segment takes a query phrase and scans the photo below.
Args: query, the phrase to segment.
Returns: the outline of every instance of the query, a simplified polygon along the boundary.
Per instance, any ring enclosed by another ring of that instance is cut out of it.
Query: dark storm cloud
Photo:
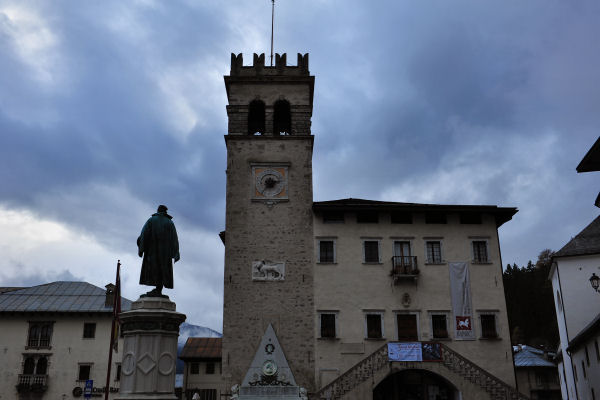
[[[600,3],[588,1],[573,4],[557,1],[506,2],[320,1],[298,3],[281,0],[276,5],[275,52],[287,52],[289,63],[295,65],[296,52],[310,53],[310,70],[316,77],[313,120],[314,147],[314,193],[316,201],[347,197],[444,203],[481,203],[520,207],[516,218],[501,229],[504,262],[524,263],[546,247],[557,249],[598,214],[591,204],[597,192],[597,176],[575,174],[574,168],[597,137],[600,124],[600,50],[593,39],[600,35]],[[222,249],[215,235],[224,228],[226,99],[222,76],[229,73],[229,52],[242,53],[248,66],[254,53],[269,52],[271,1],[162,2],[147,0],[130,2],[7,2],[0,5],[0,158],[7,167],[0,169],[0,205],[10,210],[27,210],[37,217],[60,221],[79,234],[91,236],[113,253],[136,254],[132,247],[142,224],[158,203],[167,203],[190,251],[183,255],[181,273],[193,277],[185,287],[219,287]]]

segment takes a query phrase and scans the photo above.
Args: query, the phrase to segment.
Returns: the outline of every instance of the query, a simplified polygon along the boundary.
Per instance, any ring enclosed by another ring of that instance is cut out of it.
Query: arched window
[[[46,375],[47,373],[47,366],[48,362],[46,357],[42,357],[39,359],[38,360],[36,368],[36,375]]]
[[[34,374],[35,366],[35,361],[33,357],[27,357],[25,360],[23,370],[23,374],[26,375],[32,375]]]
[[[28,346],[32,347],[36,347],[39,346],[39,342],[40,326],[36,324],[32,324],[34,325],[31,325],[29,331]]]
[[[291,135],[291,118],[290,103],[285,100],[277,100],[274,105],[273,133],[275,135]]]
[[[52,325],[48,323],[43,325],[42,325],[41,329],[39,345],[41,347],[45,347],[50,345],[50,340],[52,333]]]
[[[260,135],[264,134],[265,130],[265,104],[260,100],[254,100],[249,104],[248,115],[248,135]]]

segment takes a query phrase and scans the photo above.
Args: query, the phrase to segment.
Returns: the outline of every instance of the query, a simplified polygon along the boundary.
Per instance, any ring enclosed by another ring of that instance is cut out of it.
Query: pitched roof
[[[544,351],[535,348],[530,346],[523,345],[521,346],[514,346],[516,351],[514,355],[514,361],[515,367],[556,367],[556,365],[544,357]],[[551,355],[554,353],[550,353]]]
[[[600,253],[600,215],[585,228],[576,236],[573,238],[563,247],[559,251],[555,253],[553,257],[560,257],[593,254]]]
[[[419,211],[423,212],[427,211],[444,212],[459,212],[470,213],[474,212],[487,213],[495,215],[497,228],[512,218],[519,210],[513,207],[500,207],[493,205],[454,205],[434,204],[395,202],[381,201],[352,198],[340,199],[327,201],[313,202],[313,211],[334,210],[347,210],[354,211],[371,209],[375,207],[378,209],[388,211]]]
[[[596,171],[600,171],[600,136],[589,150],[576,168],[578,173]]]
[[[594,319],[573,338],[569,343],[567,350],[569,353],[576,350],[589,339],[595,337],[600,331],[600,312]]]
[[[51,283],[8,291],[0,293],[0,313],[5,312],[101,312],[112,313],[112,306],[105,306],[106,294],[105,289],[100,288],[86,282],[78,282],[58,281]],[[131,309],[131,301],[122,297],[122,311]]]
[[[179,357],[181,360],[198,359],[202,359],[221,360],[222,338],[189,337],[186,342]]]

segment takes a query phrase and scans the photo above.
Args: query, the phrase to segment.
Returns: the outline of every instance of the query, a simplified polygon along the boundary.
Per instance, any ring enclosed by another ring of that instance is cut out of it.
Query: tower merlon
[[[265,53],[259,54],[253,53],[253,66],[243,66],[243,53],[236,54],[231,53],[231,65],[230,76],[237,76],[277,75],[298,76],[309,76],[309,53],[303,55],[300,53],[297,54],[297,66],[288,66],[286,61],[287,57],[286,53],[280,54],[276,52],[275,59],[275,66],[265,66]]]

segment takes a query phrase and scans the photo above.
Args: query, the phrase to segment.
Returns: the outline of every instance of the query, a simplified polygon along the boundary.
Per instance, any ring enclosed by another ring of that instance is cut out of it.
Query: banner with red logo
[[[455,340],[474,340],[475,336],[473,322],[471,302],[470,281],[468,264],[464,262],[449,263],[451,295],[454,319]]]

